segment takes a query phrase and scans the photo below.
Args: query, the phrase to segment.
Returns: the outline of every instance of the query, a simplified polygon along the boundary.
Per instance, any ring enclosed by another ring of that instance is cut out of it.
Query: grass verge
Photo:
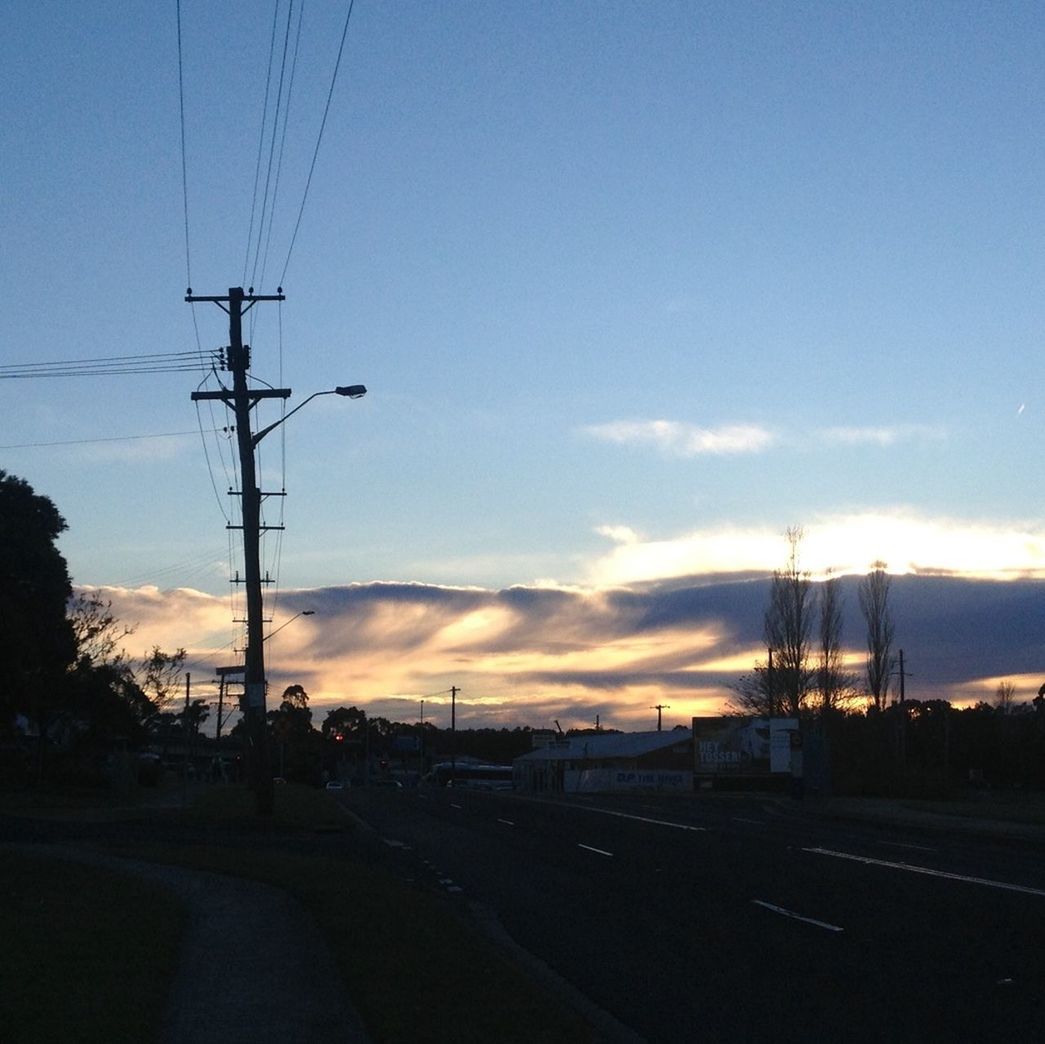
[[[176,849],[154,844],[136,853],[144,858],[261,881],[292,893],[314,916],[338,965],[348,992],[374,1040],[386,1044],[453,1040],[459,1044],[474,1042],[576,1044],[593,1039],[589,1026],[571,1009],[544,990],[442,899],[376,868],[345,858],[321,857],[254,848],[226,847],[210,844]]]
[[[4,896],[0,927],[4,943],[0,950],[0,1024],[4,1041],[13,1044],[56,1040],[137,1042],[155,1039],[175,966],[186,914],[175,898],[162,888],[128,875],[54,858],[34,856],[11,850],[0,850],[0,875]]]
[[[276,842],[290,830],[326,830],[334,821],[351,830],[351,821],[325,792],[289,786],[278,788],[274,825],[259,828],[257,844],[226,846],[209,839],[195,846],[152,844],[127,852],[140,858],[261,881],[292,893],[313,915],[337,963],[348,992],[374,1040],[380,1044],[453,1040],[459,1044],[472,1042],[578,1044],[593,1040],[592,1029],[576,1011],[533,979],[466,918],[449,898],[434,894],[360,858],[299,854]],[[187,814],[206,823],[238,822],[246,826],[258,824],[248,792],[234,788],[215,788]]]

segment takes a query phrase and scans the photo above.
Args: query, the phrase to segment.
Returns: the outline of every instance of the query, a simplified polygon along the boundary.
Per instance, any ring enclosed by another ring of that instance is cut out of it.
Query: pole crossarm
[[[234,402],[235,396],[234,390],[222,389],[215,391],[202,391],[192,392],[190,397],[192,401],[215,400],[221,400],[230,403]],[[286,399],[292,395],[292,389],[256,389],[247,393],[254,404],[263,399],[279,398]]]
[[[215,303],[224,311],[231,316],[230,307],[225,307],[234,301],[239,305],[246,303],[246,307],[237,307],[237,316],[241,316],[251,309],[255,303],[274,301],[281,302],[285,300],[285,296],[281,292],[275,295],[255,295],[251,293],[241,293],[237,296],[228,295],[224,296],[212,295],[201,296],[192,294],[189,288],[184,299],[188,303]]]

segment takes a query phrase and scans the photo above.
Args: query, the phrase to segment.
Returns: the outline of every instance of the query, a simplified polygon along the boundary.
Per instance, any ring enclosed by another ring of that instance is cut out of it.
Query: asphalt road
[[[491,910],[516,942],[546,963],[603,1009],[649,1042],[722,1041],[949,1041],[1038,1040],[1045,1022],[1045,852],[1032,846],[1008,846],[906,829],[826,822],[786,802],[732,795],[673,798],[606,796],[550,801],[461,790],[390,790],[346,791],[341,799],[375,829],[405,873]]]

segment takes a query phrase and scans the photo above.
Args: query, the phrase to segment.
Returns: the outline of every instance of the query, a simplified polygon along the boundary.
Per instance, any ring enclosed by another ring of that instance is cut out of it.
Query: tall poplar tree
[[[873,707],[880,712],[885,708],[893,663],[892,646],[894,635],[894,624],[889,602],[891,579],[885,568],[885,562],[874,562],[872,570],[861,582],[859,589],[859,599],[861,610],[867,625],[867,684]]]

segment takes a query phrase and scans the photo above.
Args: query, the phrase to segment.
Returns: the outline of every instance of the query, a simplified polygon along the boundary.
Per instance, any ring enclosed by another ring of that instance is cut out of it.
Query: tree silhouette
[[[27,482],[0,470],[0,732],[12,730],[17,715],[23,715],[40,729],[38,772],[42,770],[46,731],[63,710],[62,678],[77,654],[74,635],[66,615],[66,606],[71,593],[71,584],[65,560],[54,543],[68,526],[50,498],[36,494]]]

